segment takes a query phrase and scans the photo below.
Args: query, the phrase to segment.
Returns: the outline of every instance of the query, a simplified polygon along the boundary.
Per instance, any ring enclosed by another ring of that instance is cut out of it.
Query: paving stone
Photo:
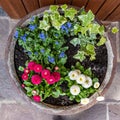
[[[102,104],[98,104],[89,109],[81,113],[73,115],[67,116],[55,116],[54,115],[53,120],[106,120],[106,116],[107,118],[106,113],[107,113],[106,109],[106,105]]]
[[[38,109],[35,108],[30,106],[31,105],[23,104],[25,105],[15,104],[3,104],[1,105],[0,114],[0,119],[3,120],[52,120],[53,116],[54,115],[49,115],[45,113],[44,113]]]
[[[118,63],[117,66],[117,68],[115,76],[111,85],[106,94],[106,97],[105,98],[107,99],[120,100],[120,63]]]
[[[109,120],[120,120],[120,105],[116,104],[117,105],[113,104],[115,105],[110,105],[108,106],[109,114]]]

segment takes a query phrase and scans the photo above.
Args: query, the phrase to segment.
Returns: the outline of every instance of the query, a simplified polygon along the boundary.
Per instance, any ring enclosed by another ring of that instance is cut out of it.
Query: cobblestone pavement
[[[24,102],[24,100],[18,93],[17,88],[13,83],[6,69],[5,64],[5,48],[7,47],[8,37],[11,31],[14,26],[18,21],[19,20],[13,20],[6,16],[1,16],[0,19],[0,69],[1,67],[0,72],[0,120],[120,120],[120,82],[119,78],[120,68],[120,48],[119,39],[120,35],[118,34],[117,34],[115,39],[114,42],[117,46],[118,61],[117,65],[117,69],[116,74],[114,78],[113,82],[107,93],[105,97],[105,101],[101,102],[97,104],[91,108],[81,113],[75,115],[67,116],[59,116],[49,115],[43,112],[37,108],[28,104],[29,103]],[[118,27],[120,26],[117,22],[116,23],[112,23],[112,25],[116,25]]]

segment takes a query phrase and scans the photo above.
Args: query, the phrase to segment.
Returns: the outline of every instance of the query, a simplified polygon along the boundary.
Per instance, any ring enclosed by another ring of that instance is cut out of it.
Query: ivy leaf
[[[73,20],[73,19],[75,15],[76,13],[77,15],[77,10],[73,8],[70,8],[66,10],[65,13],[65,17],[67,17],[71,20]]]
[[[65,4],[60,6],[63,11],[64,11],[69,7]]]
[[[95,49],[94,45],[90,44],[87,44],[86,49],[88,51],[92,53],[96,52],[95,51]]]
[[[73,58],[80,60],[82,62],[86,57],[85,56],[85,52],[83,51],[78,51],[76,55],[73,56]]]
[[[18,70],[22,72],[24,71],[24,67],[20,66],[19,66]]]
[[[81,26],[79,24],[75,24],[74,27],[74,33],[76,36],[78,32],[81,32]]]
[[[97,42],[97,46],[101,46],[101,45],[105,44],[106,40],[106,38],[102,36],[98,43]]]
[[[50,25],[47,21],[43,20],[44,21],[40,21],[40,23],[39,28],[44,30],[47,31],[50,27]]]
[[[51,5],[50,7],[50,11],[53,12],[57,11],[59,7],[58,5]]]
[[[117,33],[119,30],[117,27],[113,27],[111,31],[112,31],[113,34]]]
[[[79,15],[78,17],[81,22],[82,20],[82,25],[84,26],[88,26],[94,19],[94,15],[90,9],[87,14]]]
[[[91,34],[93,33],[97,33],[95,34],[99,33],[99,31],[100,25],[98,24],[89,24],[88,28]]]
[[[78,45],[80,45],[80,39],[79,38],[75,38],[71,40],[70,43],[76,47]]]

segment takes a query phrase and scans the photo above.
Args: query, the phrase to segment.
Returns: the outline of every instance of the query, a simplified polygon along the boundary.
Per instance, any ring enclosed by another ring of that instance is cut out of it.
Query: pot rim
[[[117,52],[113,53],[113,49],[109,38],[108,34],[106,33],[107,42],[106,43],[108,57],[107,70],[104,81],[102,83],[98,91],[99,91],[99,93],[95,93],[89,98],[90,100],[89,104],[85,105],[78,104],[67,106],[56,106],[44,103],[43,102],[39,103],[40,104],[34,102],[28,97],[27,96],[20,85],[20,82],[17,76],[16,71],[14,65],[14,49],[16,42],[13,37],[17,26],[23,26],[28,23],[30,17],[38,15],[36,16],[38,16],[42,15],[44,11],[49,9],[49,6],[46,7],[44,7],[32,12],[19,21],[13,29],[10,35],[9,35],[7,48],[6,49],[6,58],[7,66],[9,73],[13,80],[15,84],[19,89],[20,87],[19,91],[22,97],[26,99],[29,103],[31,103],[39,108],[44,111],[50,114],[62,115],[66,115],[73,114],[83,111],[93,106],[97,102],[96,99],[99,95],[102,96],[104,95],[107,89],[108,89],[112,82],[112,80],[114,76],[116,65],[116,53]],[[74,8],[78,9],[78,7],[76,7]],[[73,7],[75,6],[71,6]]]

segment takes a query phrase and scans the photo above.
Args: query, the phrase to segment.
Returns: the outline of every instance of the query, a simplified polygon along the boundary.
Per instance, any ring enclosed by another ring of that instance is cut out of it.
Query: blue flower
[[[63,52],[62,51],[59,55],[59,58],[61,58],[65,57],[65,53]]]
[[[43,53],[46,51],[43,49],[41,49],[40,52]]]
[[[71,28],[72,26],[73,25],[69,22],[66,23],[66,24],[68,28]]]
[[[54,57],[52,57],[48,56],[48,60],[50,63],[54,63],[55,61]]]
[[[55,37],[58,37],[60,35],[56,34],[55,33]]]
[[[38,52],[34,52],[35,55],[38,55]]]
[[[20,37],[24,42],[26,42],[26,38],[27,34],[24,34],[24,35]]]
[[[29,50],[28,53],[28,55],[31,55],[32,54]]]
[[[57,41],[54,43],[57,45],[59,45],[59,42]]]
[[[46,38],[45,34],[44,33],[40,33],[39,36],[41,40],[42,38],[43,42]]]
[[[68,32],[68,28],[64,25],[62,25],[61,28],[61,30],[66,32],[67,34]]]
[[[19,32],[17,31],[15,31],[14,36],[16,38],[18,38]]]
[[[37,25],[29,25],[29,29],[32,31],[34,31],[36,29]]]

